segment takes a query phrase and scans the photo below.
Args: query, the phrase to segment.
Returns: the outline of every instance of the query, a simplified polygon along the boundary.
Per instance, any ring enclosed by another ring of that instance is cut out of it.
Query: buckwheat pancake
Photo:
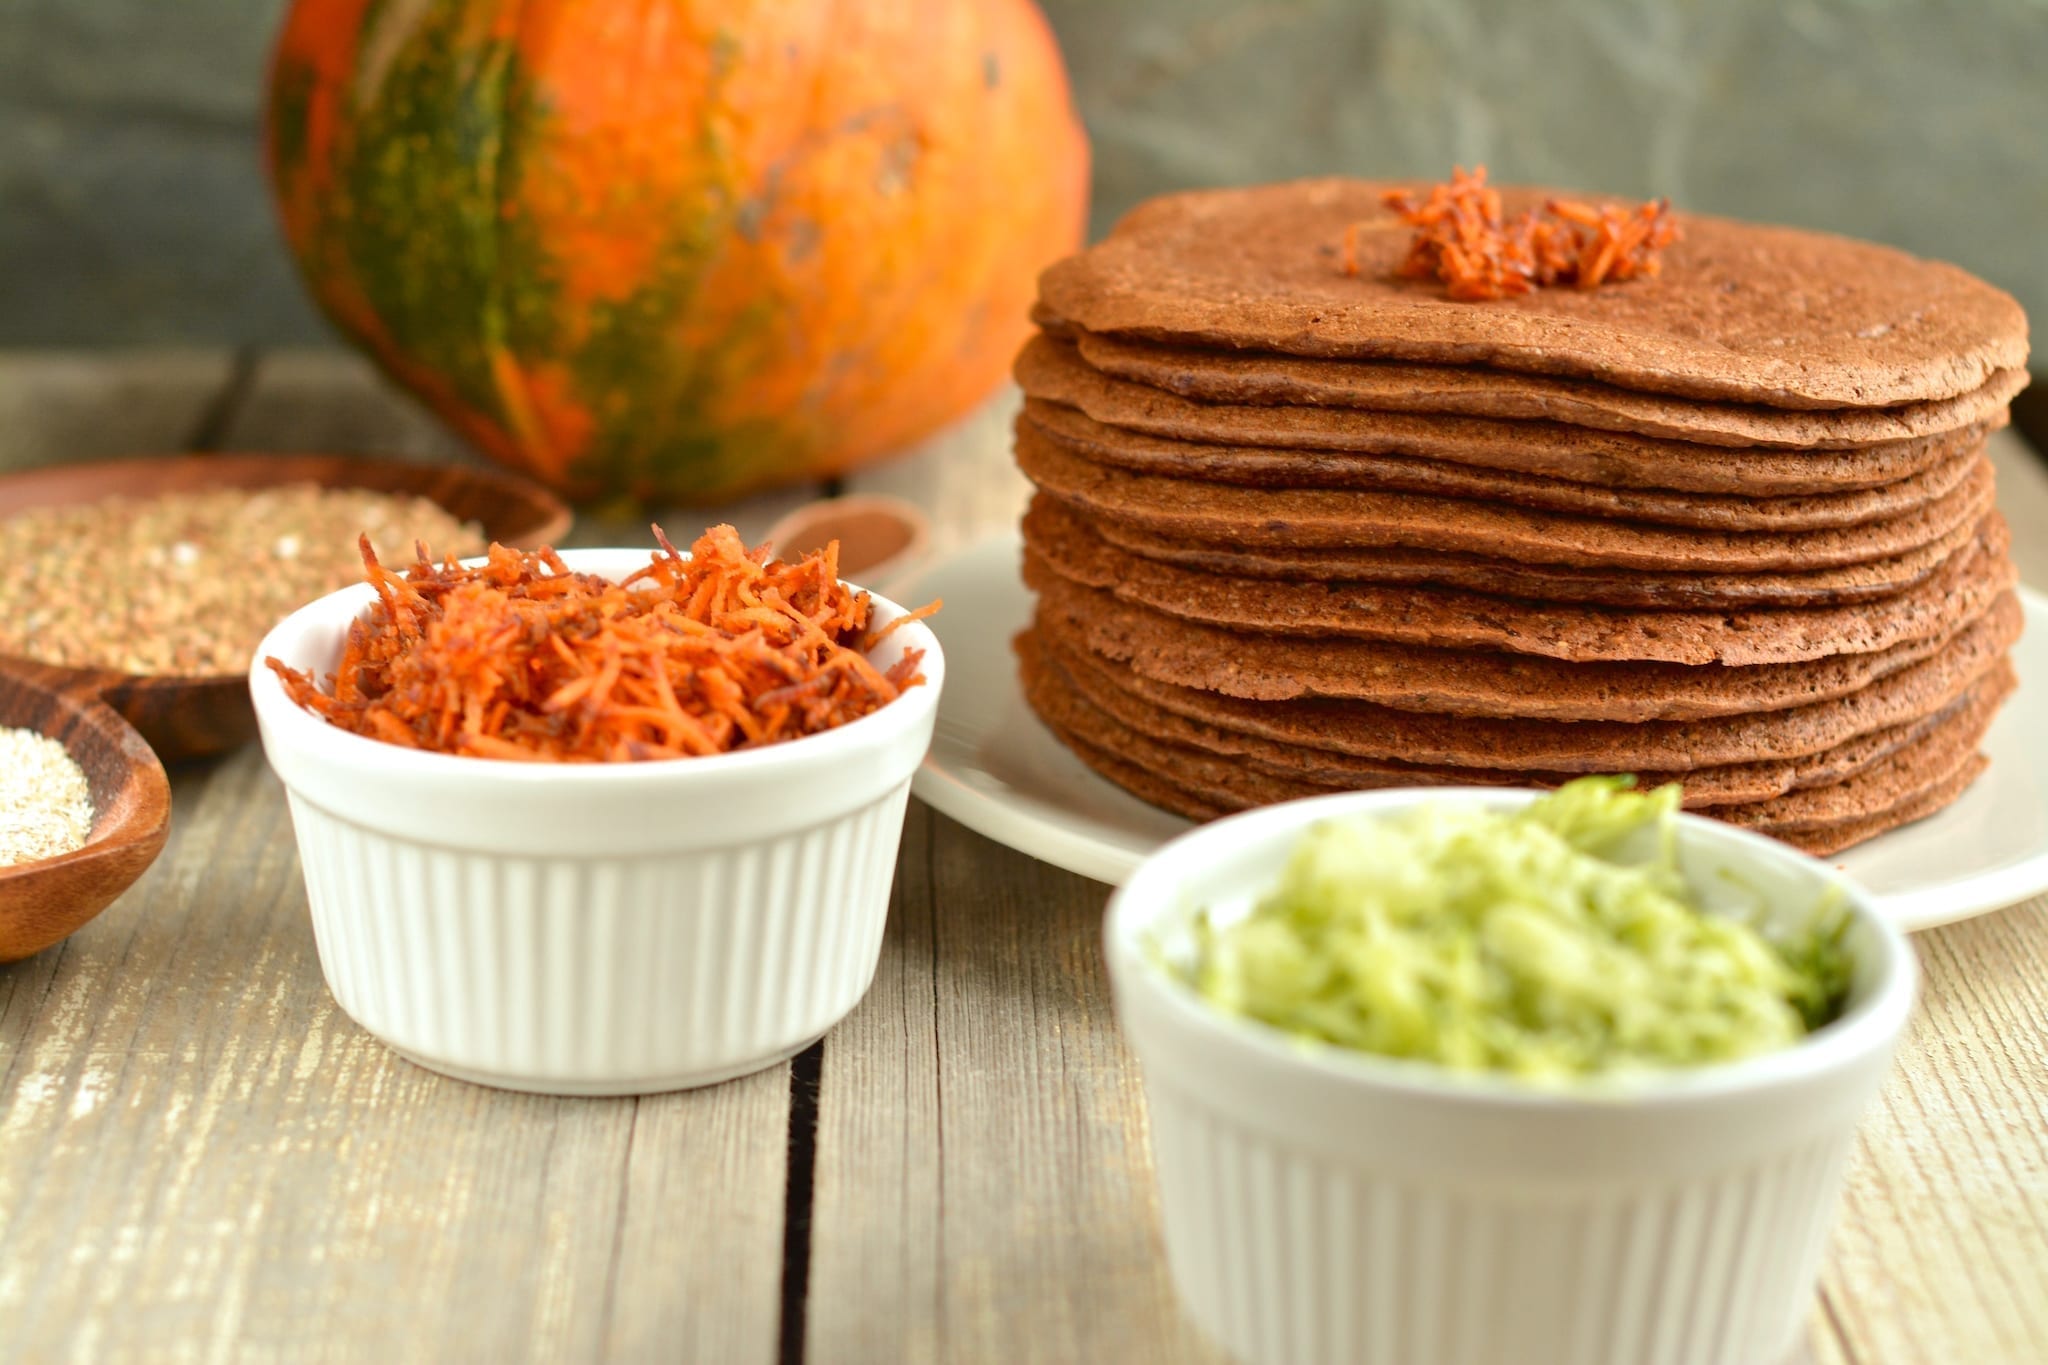
[[[1319,750],[1382,762],[1556,772],[1675,771],[1812,760],[1876,733],[1920,723],[1982,687],[2003,697],[2012,682],[2011,664],[1999,654],[1968,647],[1934,653],[1842,697],[1774,711],[1685,721],[1609,722],[1458,716],[1404,710],[1360,700],[1324,699],[1257,703],[1161,681],[1092,652],[1061,624],[1041,618],[1033,632],[1034,647],[1056,662],[1091,698],[1110,691],[1132,698],[1147,710],[1301,752]]]
[[[1018,430],[1014,456],[1029,480],[1102,523],[1134,525],[1170,537],[1229,546],[1288,549],[1394,545],[1516,558],[1527,562],[1694,572],[1810,571],[1909,553],[1982,518],[1993,499],[1993,472],[1986,458],[1952,491],[1900,516],[1855,527],[1789,532],[1711,530],[1573,516],[1497,503],[1351,490],[1270,490],[1133,473],[1095,464],[1064,451],[1025,426]]]
[[[1092,770],[1148,803],[1197,821],[1213,820],[1256,803],[1247,803],[1213,792],[1197,794],[1183,781],[1161,777],[1047,721],[1048,728]],[[1878,815],[1846,820],[1829,828],[1776,834],[1781,840],[1815,855],[1831,854],[1938,811],[1956,799],[1985,766],[1981,759]],[[1725,820],[1744,811],[1743,807],[1729,807],[1712,813]],[[1330,789],[1308,788],[1301,795],[1327,794]]]
[[[1035,436],[1081,459],[1133,472],[1229,484],[1302,489],[1394,491],[1503,502],[1551,511],[1728,530],[1792,530],[1850,526],[1897,516],[1955,488],[1982,457],[1984,439],[1973,428],[1969,445],[1940,463],[1890,483],[1816,494],[1766,495],[1761,489],[1738,495],[1588,483],[1410,456],[1209,445],[1147,436],[1104,426],[1078,411],[1039,399],[1027,399],[1017,424],[1033,428]]]
[[[1950,668],[1979,674],[2018,637],[2022,612],[2010,592],[1995,599],[1984,615],[1947,641],[1915,640],[1885,650],[1802,662],[1738,667],[1652,663],[1571,663],[1529,655],[1443,649],[1352,639],[1301,639],[1254,636],[1173,618],[1027,566],[1026,582],[1039,593],[1039,625],[1160,681],[1255,701],[1345,697],[1410,710],[1461,715],[1585,721],[1692,720],[1778,710],[1846,696],[1919,660],[1939,655]]]
[[[1253,550],[1182,541],[1142,528],[1095,520],[1089,527],[1105,541],[1146,558],[1226,575],[1273,579],[1323,579],[1396,584],[1430,584],[1494,592],[1532,599],[1624,606],[1738,609],[1758,605],[1794,606],[1854,603],[1884,597],[1919,584],[1976,537],[1976,526],[1960,526],[1921,549],[1864,563],[1808,573],[1776,572],[1756,574],[1672,573],[1531,564],[1471,554],[1436,552],[1399,547],[1291,550],[1269,547]],[[1030,515],[1081,516],[1054,498],[1041,493],[1032,499]]]
[[[1584,769],[1520,769],[1477,763],[1418,763],[1285,743],[1224,728],[1146,703],[1143,697],[1117,689],[1111,674],[1027,631],[1015,641],[1027,695],[1035,709],[1082,735],[1090,735],[1092,712],[1101,712],[1140,736],[1235,762],[1275,780],[1341,788],[1419,784],[1480,784],[1484,786],[1558,786],[1586,772],[1633,772],[1645,787],[1683,781],[1688,809],[1747,804],[1800,790],[1842,783],[1940,729],[1978,735],[2015,683],[2010,667],[1995,668],[1937,711],[1802,757],[1667,769],[1637,765],[1601,765]]]
[[[1210,446],[1406,456],[1599,485],[1777,497],[1878,486],[1905,478],[1982,446],[1982,435],[2005,420],[2003,413],[1948,433],[1836,451],[1714,446],[1549,423],[1332,409],[1205,405],[1103,375],[1084,364],[1071,346],[1042,337],[1033,339],[1020,354],[1013,372],[1027,396],[1075,410],[1103,428]],[[1112,449],[1124,443],[1098,429],[1087,434]],[[1296,464],[1328,468],[1334,463],[1297,455]]]
[[[1631,769],[1645,785],[1682,782],[1687,808],[1713,812],[1717,807],[1758,802],[1805,790],[1836,785],[1866,772],[1884,759],[1939,731],[1977,743],[1995,713],[2017,684],[2008,670],[1996,671],[1972,686],[1961,698],[1927,717],[1859,737],[1823,753],[1805,758],[1681,770]],[[1250,753],[1242,757],[1253,768],[1273,775],[1335,785],[1387,785],[1384,781],[1356,783],[1356,773],[1378,774],[1417,782],[1450,783],[1466,781],[1473,770],[1454,767],[1427,770],[1433,776],[1417,776],[1424,771],[1399,764],[1352,758],[1319,750]],[[1486,784],[1557,786],[1581,773],[1497,770],[1487,772]],[[1180,741],[1207,748],[1191,736]]]
[[[1974,751],[1990,718],[1988,714],[1938,727],[1841,782],[1759,801],[1711,807],[1704,813],[1766,832],[1815,851],[1831,851],[1938,808],[1968,784],[1985,763]],[[1085,763],[1150,803],[1200,820],[1263,804],[1367,786],[1363,783],[1327,784],[1277,777],[1195,748],[1158,741],[1133,730],[1048,681],[1047,672],[1027,673],[1027,699],[1039,716]],[[1457,782],[1494,786],[1479,769],[1458,772]],[[1409,785],[1409,778],[1380,785]]]
[[[1326,581],[1272,581],[1227,577],[1150,561],[1119,550],[1090,533],[1078,517],[1027,515],[1023,529],[1028,556],[1063,578],[1167,615],[1258,635],[1335,636],[1461,649],[1497,650],[1581,662],[1598,660],[1740,665],[1787,662],[1885,649],[1905,641],[1947,636],[1958,621],[1972,619],[2017,580],[2004,521],[1995,511],[1979,525],[1977,539],[1921,584],[1889,599],[1840,607],[1765,608],[1742,611],[1640,611],[1543,602],[1429,587],[1394,587]]]
[[[1973,731],[1961,727],[1938,730],[1841,783],[1797,791],[1763,802],[1712,808],[1702,813],[1793,842],[1816,836],[1824,838],[1838,834],[1844,825],[1879,820],[1904,808],[1914,815],[1895,817],[1893,824],[1927,813],[1946,800],[1928,804],[1929,798],[1952,799],[1988,765],[1978,748],[1989,725],[1988,715]]]
[[[1051,313],[1085,330],[1208,346],[1315,356],[1452,363],[1589,379],[1643,392],[1802,409],[1893,406],[1956,397],[2026,362],[2025,316],[2012,297],[1960,269],[1878,245],[1794,228],[1762,226],[1688,213],[1675,215],[1683,237],[1665,252],[1660,276],[1588,290],[1552,288],[1478,305],[1450,301],[1434,281],[1398,278],[1411,230],[1382,205],[1383,195],[1411,184],[1323,179],[1161,196],[1128,213],[1103,241],[1046,269],[1039,298]],[[1508,217],[1574,192],[1505,187],[1501,192]],[[1339,243],[1354,223],[1359,273],[1339,269]]]
[[[1204,403],[1235,405],[1298,405],[1552,422],[1712,445],[1844,449],[1938,435],[1983,421],[2001,410],[2029,381],[2021,367],[1996,371],[1982,386],[1954,397],[1892,407],[1802,410],[1677,399],[1580,380],[1451,366],[1381,361],[1334,361],[1270,353],[1175,346],[1080,332],[1074,336],[1082,360],[1099,372]]]
[[[1745,808],[1736,807],[1710,812],[1716,817],[1761,831],[1814,855],[1829,855],[1929,816],[1954,803],[1988,766],[1988,760],[1981,752],[1968,755],[1955,770],[1909,794],[1881,813],[1797,829],[1772,826],[1767,818],[1747,820]]]

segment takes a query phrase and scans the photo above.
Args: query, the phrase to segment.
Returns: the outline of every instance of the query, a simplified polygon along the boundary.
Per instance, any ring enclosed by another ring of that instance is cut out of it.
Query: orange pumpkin
[[[998,384],[1026,333],[1037,271],[1078,244],[1084,227],[1088,153],[1053,37],[1031,0],[296,0],[283,27],[270,77],[265,146],[286,236],[313,294],[343,332],[483,450],[576,495],[711,498],[848,469],[909,444],[972,408]]]

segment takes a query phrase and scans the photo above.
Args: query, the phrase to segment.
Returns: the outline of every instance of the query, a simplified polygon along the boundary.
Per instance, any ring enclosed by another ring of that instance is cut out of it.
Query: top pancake
[[[1801,410],[1671,398],[1588,381],[1442,365],[1337,360],[1146,343],[1080,331],[1074,338],[1082,358],[1097,371],[1197,401],[1229,405],[1342,407],[1374,411],[1541,421],[1711,445],[1840,450],[1938,435],[1972,425],[1997,413],[2028,383],[2024,369],[1999,370],[1982,386],[1955,397],[1888,408]]]
[[[1477,303],[1451,301],[1436,281],[1397,278],[1411,230],[1381,204],[1384,192],[1413,186],[1342,179],[1320,179],[1238,189],[1189,192],[1156,198],[1128,214],[1105,240],[1048,268],[1040,279],[1040,300],[1052,315],[1092,332],[1311,356],[1453,363],[1589,379],[1644,392],[1799,409],[1877,407],[1937,401],[1969,393],[2026,360],[2026,318],[2013,298],[1956,267],[1850,238],[1681,213],[1682,239],[1665,252],[1660,276],[1586,290],[1548,287],[1517,298]],[[1538,205],[1560,191],[1512,187],[1501,192],[1509,215]],[[1359,223],[1357,277],[1338,267],[1339,243],[1350,224]]]

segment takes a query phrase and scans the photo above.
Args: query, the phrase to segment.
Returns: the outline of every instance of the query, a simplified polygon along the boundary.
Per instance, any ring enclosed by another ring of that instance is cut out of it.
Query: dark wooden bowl
[[[368,458],[322,455],[225,454],[124,460],[47,467],[0,477],[0,507],[11,513],[49,505],[230,488],[260,489],[301,482],[424,496],[457,517],[479,523],[488,539],[523,549],[557,541],[572,525],[570,508],[538,485],[513,475],[473,469]],[[134,675],[104,670],[60,669],[72,695],[97,694],[126,718],[165,761],[198,756],[235,748],[254,736],[255,726],[244,673],[201,675]],[[28,661],[0,655],[0,671]]]
[[[137,731],[79,682],[74,671],[16,662],[0,673],[0,727],[31,729],[60,741],[87,776],[95,812],[90,841],[80,849],[55,857],[0,867],[0,962],[19,960],[59,941],[96,915],[137,879],[161,851],[168,831],[170,792],[164,768]]]

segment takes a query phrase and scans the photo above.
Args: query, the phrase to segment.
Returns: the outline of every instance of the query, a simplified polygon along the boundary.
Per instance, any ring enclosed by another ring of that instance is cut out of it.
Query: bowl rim
[[[1154,851],[1113,893],[1104,916],[1105,951],[1115,991],[1142,991],[1183,1032],[1191,1031],[1207,1043],[1245,1051],[1274,1070],[1331,1084],[1427,1099],[1504,1105],[1531,1110],[1566,1110],[1698,1101],[1809,1082],[1889,1044],[1904,1027],[1916,999],[1918,964],[1905,934],[1874,906],[1868,892],[1836,867],[1772,838],[1697,814],[1679,813],[1680,838],[1723,843],[1753,861],[1801,866],[1842,893],[1845,908],[1879,944],[1871,986],[1838,1017],[1790,1046],[1739,1059],[1666,1069],[1609,1073],[1540,1083],[1498,1072],[1457,1072],[1425,1060],[1384,1056],[1293,1035],[1271,1025],[1217,1011],[1157,962],[1140,936],[1170,913],[1167,900],[1228,848],[1266,843],[1336,816],[1409,809],[1435,800],[1475,800],[1494,806],[1521,806],[1548,793],[1534,788],[1449,786],[1384,788],[1304,798],[1246,811],[1192,829]]]
[[[265,659],[284,655],[276,643],[280,636],[297,633],[317,618],[354,619],[376,598],[373,586],[359,582],[308,603],[277,624],[258,644],[246,674],[255,709],[266,730],[301,752],[311,750],[329,759],[384,765],[394,777],[456,778],[486,775],[496,784],[655,783],[700,774],[706,778],[845,757],[866,740],[910,729],[934,711],[944,679],[944,657],[936,635],[921,621],[910,621],[892,633],[907,648],[922,648],[924,681],[873,711],[834,728],[763,747],[665,759],[587,763],[511,760],[415,750],[345,731],[294,703]],[[656,551],[632,547],[597,547],[556,551],[567,566],[585,572],[623,572],[598,566],[631,557],[633,569],[646,563]],[[869,594],[872,603],[871,630],[908,615],[908,609],[874,592],[841,580],[843,585]],[[487,555],[460,560],[465,566],[485,563]]]

